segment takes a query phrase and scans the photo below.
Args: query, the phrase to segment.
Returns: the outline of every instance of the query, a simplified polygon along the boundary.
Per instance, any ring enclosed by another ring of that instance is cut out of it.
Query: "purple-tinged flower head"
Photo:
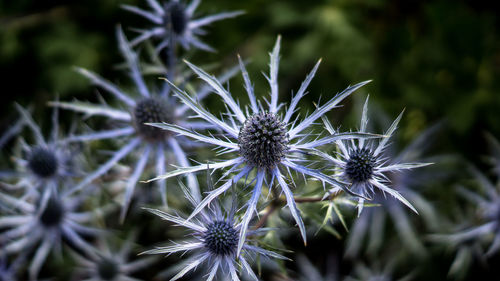
[[[387,200],[383,194],[375,193],[372,201],[377,207],[365,208],[362,213],[355,221],[348,236],[345,256],[351,258],[357,258],[362,250],[366,250],[370,254],[374,254],[385,247],[384,238],[388,224],[392,225],[400,240],[404,242],[403,246],[408,248],[411,252],[421,257],[425,256],[426,250],[421,240],[422,238],[415,229],[408,213],[408,209],[399,200]],[[423,169],[416,171],[404,170],[388,175],[392,188],[404,195],[415,207],[428,228],[433,229],[437,228],[439,224],[434,207],[420,192],[424,186],[434,182],[442,171],[435,172],[435,169]],[[424,156],[426,151],[431,145],[441,127],[439,123],[421,132],[418,137],[402,149],[396,148],[396,144],[390,145],[384,155],[396,163],[407,162],[434,162],[434,156],[430,158]]]
[[[274,252],[266,250],[256,245],[257,240],[253,241],[252,238],[258,238],[268,230],[264,229],[251,230],[246,233],[248,239],[243,243],[241,255],[237,255],[240,228],[242,227],[242,223],[237,221],[235,216],[236,208],[236,199],[233,195],[232,209],[227,213],[224,213],[217,200],[213,201],[209,208],[204,209],[197,214],[193,219],[188,220],[176,215],[175,216],[161,210],[145,208],[145,209],[167,221],[174,223],[179,226],[189,229],[191,239],[181,242],[174,242],[169,246],[156,247],[155,249],[146,251],[142,254],[169,254],[183,252],[188,252],[192,254],[185,267],[169,280],[174,281],[184,276],[184,275],[199,266],[207,267],[207,281],[211,281],[219,274],[230,277],[231,281],[239,281],[238,273],[241,269],[254,280],[259,280],[251,268],[248,261],[255,258],[257,254],[261,257],[284,259],[286,258]],[[187,188],[183,187],[184,192],[189,201],[194,207],[198,206],[200,202],[191,196]]]
[[[190,109],[168,95],[168,91],[162,90],[150,90],[146,85],[138,60],[137,55],[131,48],[121,29],[117,29],[117,34],[120,50],[127,63],[130,77],[137,91],[127,92],[96,74],[84,69],[78,69],[79,72],[93,83],[113,96],[125,105],[127,109],[115,108],[108,105],[99,105],[81,102],[54,102],[52,105],[86,114],[90,116],[97,115],[107,117],[117,125],[112,129],[80,135],[71,136],[65,141],[72,142],[90,141],[106,139],[122,139],[126,142],[119,150],[115,151],[111,157],[96,170],[84,178],[74,189],[76,191],[106,173],[117,163],[128,155],[138,155],[138,159],[126,185],[122,205],[121,218],[123,222],[133,196],[135,188],[150,158],[154,161],[155,173],[164,174],[166,170],[166,162],[172,161],[167,158],[167,154],[174,155],[176,164],[188,167],[189,163],[183,145],[188,142],[181,142],[170,133],[160,129],[145,125],[145,123],[166,122],[176,124],[190,128],[204,128],[208,125],[200,122],[193,122],[186,117],[186,112]],[[194,176],[188,175],[188,185],[192,190],[193,196],[200,197],[198,184]],[[167,204],[166,181],[158,181],[158,186],[163,204]],[[207,86],[197,91],[200,99],[207,95],[211,91]],[[236,71],[232,70],[224,74],[221,79],[226,80],[233,76]]]
[[[0,243],[4,244],[0,251],[0,255],[22,254],[34,251],[29,267],[29,274],[30,280],[36,280],[41,267],[45,262],[51,250],[60,251],[64,242],[81,251],[91,253],[91,246],[81,236],[93,236],[102,235],[102,231],[83,225],[92,221],[94,214],[90,212],[79,212],[78,209],[88,194],[70,194],[69,189],[59,192],[55,189],[47,189],[49,192],[45,192],[32,203],[27,200],[20,199],[12,196],[0,193],[0,201],[11,207],[11,213],[0,218]]]
[[[186,5],[183,1],[175,0],[171,0],[164,3],[154,0],[148,0],[148,5],[152,10],[148,11],[129,5],[123,5],[123,8],[141,16],[152,22],[152,26],[148,29],[138,29],[140,33],[135,39],[131,41],[133,46],[151,38],[159,41],[155,48],[158,52],[167,47],[173,49],[176,45],[180,45],[185,49],[190,49],[192,46],[198,49],[211,52],[215,50],[205,43],[201,41],[198,37],[207,33],[202,29],[212,23],[223,19],[232,18],[244,13],[240,11],[220,13],[199,18],[195,17],[195,11],[202,0],[193,0],[190,4]]]
[[[346,188],[357,194],[363,195],[358,200],[358,217],[361,213],[366,199],[372,200],[377,189],[383,193],[388,193],[407,206],[416,213],[418,213],[416,209],[397,191],[389,187],[390,180],[387,174],[397,172],[403,170],[426,166],[431,163],[401,163],[387,164],[393,160],[385,158],[384,151],[388,145],[388,141],[395,131],[402,116],[402,112],[392,124],[385,134],[385,138],[380,139],[377,144],[375,140],[368,140],[362,139],[349,141],[341,140],[336,140],[340,151],[335,157],[322,152],[316,152],[334,165],[339,177],[344,184],[344,188]],[[365,133],[368,121],[367,111],[368,105],[368,97],[364,105],[361,119],[360,132]],[[337,134],[327,119],[323,119],[327,130],[333,135]],[[339,187],[335,187],[330,190],[331,194],[340,191]]]
[[[298,103],[306,93],[308,86],[315,74],[320,62],[318,62],[303,82],[287,109],[278,102],[278,74],[280,38],[279,36],[270,57],[270,74],[266,77],[269,83],[271,95],[269,102],[257,102],[253,87],[243,62],[239,60],[245,88],[250,102],[249,106],[242,109],[231,93],[222,86],[222,82],[191,63],[185,63],[220,96],[228,110],[225,114],[226,120],[218,118],[202,106],[192,97],[169,81],[178,98],[195,112],[197,117],[211,124],[222,132],[222,137],[197,132],[188,127],[175,124],[159,123],[150,125],[171,131],[220,148],[220,154],[231,155],[229,160],[210,164],[210,168],[215,169],[228,168],[226,175],[236,172],[234,176],[221,186],[210,192],[196,208],[188,219],[193,217],[218,196],[228,190],[232,184],[243,178],[248,178],[255,169],[257,175],[251,182],[254,186],[243,220],[239,239],[238,252],[240,251],[245,239],[248,225],[257,209],[264,181],[269,188],[276,179],[287,200],[287,204],[299,228],[304,241],[306,241],[305,227],[286,178],[291,179],[290,170],[296,171],[300,174],[310,176],[323,182],[339,187],[352,195],[356,195],[332,177],[325,175],[321,171],[308,167],[303,156],[318,147],[342,139],[365,138],[380,137],[371,134],[352,132],[311,139],[310,128],[319,118],[332,109],[353,92],[369,82],[368,80],[350,87],[338,94],[300,121],[297,116],[294,122],[292,117],[296,112]],[[160,176],[152,180],[164,179],[175,176],[204,170],[206,165],[183,167]],[[264,103],[268,105],[264,110]]]
[[[6,182],[2,182],[3,186],[10,190],[22,189],[26,199],[35,198],[45,191],[56,188],[61,183],[71,184],[80,173],[76,159],[77,154],[75,149],[67,143],[63,143],[59,130],[58,109],[53,109],[52,124],[52,130],[48,138],[44,137],[39,126],[33,119],[31,115],[27,110],[16,104],[16,107],[21,116],[20,122],[30,129],[33,135],[34,142],[29,142],[21,138],[20,145],[20,155],[15,155],[13,158],[17,167],[17,171],[10,175]]]
[[[110,243],[109,239],[101,238],[97,241],[97,248],[89,255],[81,255],[75,252],[73,255],[77,263],[77,268],[74,274],[76,280],[113,281],[126,280],[138,280],[131,276],[136,272],[144,269],[150,266],[157,260],[156,257],[145,257],[129,261],[129,257],[133,249],[133,242],[136,235],[130,235],[119,247],[115,247],[115,243]]]

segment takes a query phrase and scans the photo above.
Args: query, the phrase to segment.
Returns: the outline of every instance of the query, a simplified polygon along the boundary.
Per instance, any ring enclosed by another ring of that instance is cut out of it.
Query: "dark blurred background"
[[[302,105],[310,105],[321,96],[326,98],[352,84],[373,78],[372,83],[365,87],[371,101],[393,118],[404,108],[406,109],[399,136],[406,142],[414,138],[425,128],[439,121],[445,121],[443,137],[439,139],[440,153],[457,153],[476,165],[483,165],[481,158],[488,153],[483,135],[486,131],[500,139],[500,40],[498,10],[493,1],[418,1],[346,0],[334,1],[204,0],[198,10],[201,15],[233,10],[246,10],[246,15],[212,24],[203,40],[219,51],[213,54],[197,53],[188,58],[199,65],[216,63],[225,68],[235,64],[237,53],[250,60],[249,72],[259,94],[268,94],[268,88],[261,71],[267,71],[268,55],[278,34],[282,35],[281,65],[279,76],[281,101],[287,101],[292,90],[297,90],[305,76],[319,58],[324,60]],[[129,27],[140,27],[149,24],[141,18],[119,8],[121,3],[145,7],[145,1],[135,0],[44,1],[26,0],[0,0],[0,74],[2,102],[0,106],[0,131],[4,130],[16,117],[13,102],[34,106],[37,119],[46,119],[50,111],[43,106],[58,95],[61,100],[95,100],[96,89],[71,69],[74,65],[88,68],[119,84],[127,84],[127,79],[117,67],[122,61],[117,49],[115,34],[116,26],[121,23],[130,39],[134,36]],[[335,125],[347,129],[354,127],[359,121],[359,105],[365,96],[355,96],[345,103],[345,107],[331,114],[330,118],[340,119]],[[449,261],[433,263],[431,258],[429,267],[435,269],[442,267],[439,277],[448,270]],[[243,96],[240,77],[231,82],[231,89]]]
[[[500,44],[499,21],[493,1],[385,1],[379,0],[357,1],[274,1],[260,0],[244,1],[219,0],[203,2],[197,11],[202,14],[233,10],[246,10],[246,15],[213,24],[204,40],[216,48],[219,52],[212,54],[197,53],[189,59],[198,64],[217,62],[228,67],[236,62],[236,52],[250,59],[249,71],[262,93],[267,94],[266,82],[259,71],[267,69],[268,54],[278,33],[283,36],[282,58],[280,72],[281,99],[285,102],[292,89],[297,89],[305,75],[320,57],[324,60],[311,87],[310,101],[317,100],[320,95],[329,96],[351,84],[368,79],[375,80],[366,87],[373,101],[379,104],[392,117],[406,107],[406,116],[403,121],[404,134],[409,140],[422,129],[438,120],[446,119],[450,129],[449,140],[450,151],[459,151],[469,157],[475,158],[483,147],[482,134],[485,130],[498,136],[500,132],[499,114],[500,102],[499,82],[500,66]],[[134,0],[44,1],[22,0],[11,1],[1,0],[0,5],[0,66],[2,93],[0,128],[4,129],[14,116],[13,101],[24,105],[33,104],[43,114],[42,104],[58,95],[62,99],[88,99],[95,96],[95,88],[71,69],[75,65],[93,70],[114,82],[123,82],[126,78],[115,66],[123,61],[116,49],[115,30],[117,24],[122,24],[130,38],[134,35],[128,28],[148,25],[143,19],[119,8],[124,3],[146,7],[145,1]],[[231,88],[238,92],[242,88],[236,79]],[[352,125],[359,114],[355,112]]]

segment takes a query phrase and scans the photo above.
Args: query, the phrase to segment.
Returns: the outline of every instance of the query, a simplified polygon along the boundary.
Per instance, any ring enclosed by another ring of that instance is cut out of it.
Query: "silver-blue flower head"
[[[387,146],[389,140],[395,131],[402,116],[402,112],[391,125],[386,132],[384,137],[376,145],[375,141],[362,139],[349,141],[341,140],[336,140],[340,151],[337,158],[322,152],[313,152],[323,157],[333,165],[345,187],[357,194],[364,195],[358,199],[358,216],[360,215],[364,205],[365,200],[373,198],[376,189],[384,193],[387,193],[403,203],[416,213],[418,213],[414,207],[397,191],[388,186],[389,178],[384,174],[403,170],[416,168],[430,165],[430,163],[403,163],[387,164],[388,161],[383,154]],[[366,132],[368,120],[368,97],[363,108],[361,119],[360,132]],[[323,119],[326,129],[333,135],[337,133],[327,119]],[[335,187],[330,190],[331,194],[340,191],[339,187]]]
[[[144,123],[149,123],[164,122],[175,123],[175,116],[173,116],[172,111],[168,104],[165,100],[158,98],[151,97],[140,100],[135,106],[133,116],[134,124],[137,134],[147,141],[156,142],[164,141],[169,135],[166,131],[146,125]]]
[[[39,126],[33,119],[29,111],[17,104],[16,107],[21,116],[20,122],[30,130],[33,136],[33,141],[26,141],[24,137],[20,137],[20,151],[14,154],[12,158],[17,166],[14,174],[5,180],[2,184],[8,185],[10,189],[22,189],[27,199],[37,198],[42,193],[46,190],[53,189],[61,183],[72,184],[75,178],[81,174],[77,157],[76,149],[64,140],[60,135],[59,128],[58,109],[53,109],[52,120],[52,129],[48,138],[43,135]]]
[[[28,160],[28,166],[34,174],[43,178],[47,178],[56,174],[59,163],[55,153],[47,148],[40,147],[36,147],[31,150]]]
[[[148,11],[129,5],[123,5],[123,8],[145,18],[154,24],[148,29],[139,29],[140,34],[131,42],[133,46],[151,38],[159,40],[156,46],[156,51],[161,51],[167,47],[176,48],[172,44],[176,45],[179,44],[185,49],[190,49],[191,46],[206,51],[213,51],[215,50],[197,37],[206,33],[203,28],[212,23],[223,19],[232,18],[244,13],[240,11],[220,13],[199,18],[195,18],[195,11],[201,1],[199,0],[194,0],[188,5],[178,0],[171,0],[162,4],[158,1],[154,0],[148,0],[148,5],[152,9]]]
[[[121,220],[124,220],[134,193],[135,188],[146,166],[150,157],[154,159],[156,174],[163,174],[166,170],[167,155],[173,155],[177,165],[188,166],[189,162],[183,144],[190,143],[186,141],[178,141],[171,132],[145,125],[145,123],[153,123],[164,122],[183,125],[192,128],[205,128],[206,124],[199,122],[191,122],[186,116],[186,112],[190,109],[186,106],[178,103],[176,99],[170,98],[168,89],[152,90],[146,85],[138,59],[138,55],[131,48],[122,30],[118,27],[117,34],[121,54],[125,58],[128,68],[130,77],[136,89],[135,92],[124,91],[115,85],[96,74],[84,69],[78,69],[79,72],[93,83],[113,96],[128,108],[124,110],[122,106],[115,108],[108,105],[79,102],[53,102],[51,105],[87,114],[89,116],[103,116],[112,120],[116,126],[111,129],[68,137],[65,142],[76,142],[109,139],[125,139],[125,144],[113,153],[111,157],[97,169],[82,180],[74,189],[75,192],[107,172],[117,163],[128,155],[138,153],[139,157],[132,173],[127,182],[124,193],[121,215]],[[194,196],[200,196],[196,179],[193,175],[188,175],[187,180]],[[166,181],[158,181],[158,186],[162,203],[167,204]],[[201,99],[210,93],[209,87],[203,87],[197,92]],[[231,70],[223,74],[221,79],[226,80],[233,76],[236,71]]]
[[[383,236],[388,226],[394,229],[400,240],[404,242],[403,246],[416,255],[424,258],[426,251],[422,237],[417,231],[412,222],[412,218],[404,204],[397,200],[387,200],[383,193],[375,193],[372,203],[379,206],[371,208],[365,208],[362,213],[355,221],[349,232],[344,256],[353,259],[358,258],[364,249],[369,254],[374,254],[385,247]],[[424,171],[403,170],[388,175],[392,189],[396,190],[415,205],[421,216],[420,220],[424,222],[429,229],[437,229],[442,223],[437,217],[435,208],[419,191],[430,183],[435,181],[441,172],[436,169],[428,169]],[[395,163],[408,162],[428,162],[424,155],[441,127],[439,123],[421,132],[412,142],[402,149],[398,150],[394,144],[385,151],[384,157]],[[372,148],[367,146],[367,150]]]
[[[349,154],[349,158],[346,163],[345,170],[346,176],[354,183],[364,182],[372,178],[375,165],[377,160],[370,148],[357,148],[350,151]]]
[[[193,220],[187,220],[179,216],[175,216],[161,210],[145,208],[145,209],[167,221],[186,228],[190,230],[192,239],[181,242],[175,242],[169,246],[160,247],[144,252],[144,254],[170,254],[180,252],[192,252],[192,256],[177,274],[170,280],[173,281],[182,277],[188,272],[199,266],[203,266],[208,267],[207,280],[210,281],[214,279],[218,272],[224,272],[225,275],[230,277],[232,281],[239,281],[238,273],[239,268],[244,269],[247,274],[255,280],[258,280],[248,262],[249,259],[253,259],[257,254],[263,257],[270,257],[280,259],[287,259],[284,257],[274,252],[263,249],[258,246],[250,244],[250,241],[244,242],[242,246],[242,254],[237,257],[237,251],[239,239],[238,233],[242,224],[237,222],[234,216],[236,211],[235,200],[233,196],[233,205],[230,213],[224,214],[217,200],[213,201],[210,207],[201,211]],[[194,207],[198,206],[200,202],[193,198],[185,186],[181,185],[186,197]],[[266,232],[265,228],[246,232],[248,236],[258,237]]]
[[[35,248],[34,254],[30,261],[29,270],[30,279],[35,281],[42,266],[52,249],[61,249],[63,240],[84,253],[92,254],[92,248],[81,236],[93,236],[102,235],[102,231],[85,225],[94,219],[94,214],[90,212],[81,212],[77,210],[85,198],[86,194],[69,194],[69,189],[60,192],[55,189],[48,189],[37,199],[35,204],[23,199],[0,193],[0,202],[13,208],[17,212],[0,218],[0,228],[5,229],[0,234],[0,241],[7,241],[0,250],[0,255],[21,254]]]
[[[157,123],[151,125],[171,131],[220,148],[220,154],[234,153],[230,160],[210,164],[211,169],[227,168],[230,172],[237,171],[236,175],[221,186],[209,193],[193,212],[190,218],[197,214],[215,198],[229,189],[232,183],[249,176],[256,169],[256,178],[252,181],[254,185],[251,198],[247,204],[247,209],[243,219],[238,248],[240,251],[250,221],[257,208],[264,182],[270,187],[275,179],[284,193],[289,207],[305,242],[306,238],[305,228],[287,180],[292,178],[282,171],[292,170],[338,187],[352,195],[356,195],[335,179],[305,165],[307,152],[340,139],[366,138],[379,137],[371,134],[352,132],[311,139],[310,127],[327,112],[334,108],[344,99],[356,90],[370,81],[366,81],[349,87],[326,102],[301,121],[292,118],[302,97],[306,94],[307,89],[319,66],[320,60],[303,82],[283,115],[279,111],[286,107],[278,103],[278,73],[280,42],[279,36],[270,56],[270,74],[266,77],[269,83],[271,96],[269,101],[257,102],[253,87],[243,62],[239,59],[240,66],[250,103],[244,110],[229,92],[223,87],[222,82],[191,63],[187,62],[188,66],[221,97],[228,111],[224,115],[228,119],[222,120],[201,106],[196,99],[169,81],[178,98],[195,112],[197,116],[223,132],[222,139],[211,134],[206,135],[192,130],[191,128],[174,124]],[[192,167],[182,167],[175,171],[158,176],[156,180],[199,171],[206,169],[206,164]],[[269,107],[264,110],[265,102]]]
[[[277,115],[269,112],[260,112],[252,115],[246,120],[240,130],[238,137],[239,153],[245,159],[247,163],[260,168],[271,169],[280,163],[288,149],[289,138],[285,124],[281,121]]]

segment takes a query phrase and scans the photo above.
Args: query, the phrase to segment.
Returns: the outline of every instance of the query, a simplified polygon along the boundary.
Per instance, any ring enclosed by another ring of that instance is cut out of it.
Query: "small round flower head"
[[[62,141],[59,136],[58,117],[58,110],[54,108],[52,119],[52,130],[49,138],[47,140],[41,132],[40,127],[36,124],[28,111],[17,104],[15,105],[22,117],[22,122],[32,131],[34,138],[34,144],[29,144],[22,138],[20,142],[21,146],[21,156],[12,157],[19,168],[12,180],[17,182],[10,184],[2,183],[10,189],[24,189],[26,198],[30,198],[47,189],[53,188],[63,182],[72,183],[74,177],[79,175],[75,159],[76,152],[68,144]]]
[[[340,182],[316,169],[308,167],[303,156],[314,149],[339,139],[365,138],[376,137],[370,134],[350,133],[341,133],[311,140],[308,130],[324,114],[336,106],[353,92],[370,81],[363,82],[348,88],[335,96],[299,122],[298,117],[293,121],[292,117],[296,112],[298,103],[306,93],[308,86],[315,74],[320,62],[316,64],[299,89],[286,110],[285,106],[278,104],[278,72],[280,41],[279,37],[270,56],[270,73],[267,77],[271,91],[270,101],[267,109],[263,109],[263,103],[258,103],[250,79],[243,62],[239,60],[240,66],[250,103],[248,107],[242,109],[239,104],[223,86],[221,82],[201,69],[187,62],[188,66],[220,96],[228,110],[226,120],[221,120],[204,108],[190,95],[169,82],[179,99],[197,113],[196,117],[201,118],[223,132],[223,137],[219,138],[212,135],[195,132],[190,128],[172,124],[151,124],[157,127],[171,131],[220,148],[220,154],[232,155],[229,160],[210,164],[212,169],[227,168],[231,172],[238,172],[229,180],[208,194],[192,213],[190,218],[196,215],[215,198],[230,188],[232,183],[250,176],[255,170],[256,176],[251,182],[254,186],[243,220],[239,239],[238,252],[245,240],[247,227],[257,208],[264,182],[269,186],[276,180],[286,197],[288,206],[305,242],[306,238],[305,228],[287,179],[292,182],[291,176],[284,171],[295,171],[305,176],[310,176],[330,185],[337,186],[352,195],[357,195],[342,186]],[[200,165],[193,167],[181,168],[156,178],[161,179],[204,170],[206,165]]]
[[[112,120],[116,127],[111,129],[87,134],[70,136],[66,141],[70,142],[109,139],[124,139],[124,145],[119,149],[103,164],[79,183],[74,189],[75,191],[80,189],[108,171],[117,163],[128,155],[138,155],[138,160],[127,182],[124,193],[121,215],[121,221],[124,219],[133,196],[135,188],[150,158],[154,160],[155,174],[163,174],[166,170],[166,162],[172,160],[167,158],[167,154],[172,155],[178,165],[188,166],[189,164],[185,151],[181,145],[189,142],[179,142],[172,133],[145,124],[149,123],[166,122],[186,126],[193,129],[206,127],[206,125],[199,122],[192,122],[186,118],[186,112],[189,108],[168,96],[168,87],[157,91],[152,91],[147,87],[139,65],[137,55],[131,48],[120,27],[117,32],[120,49],[130,71],[130,76],[136,88],[138,94],[123,91],[118,87],[86,69],[77,70],[95,84],[108,92],[126,106],[129,110],[123,110],[122,107],[114,108],[107,105],[98,105],[79,102],[55,102],[51,105],[84,113],[90,116],[97,115],[103,116]],[[189,186],[192,190],[193,196],[200,196],[198,184],[194,176],[190,175],[187,178]],[[158,181],[158,186],[162,201],[165,205],[167,201],[166,181]],[[209,93],[210,89],[206,87],[198,92],[200,99]],[[224,80],[229,79],[235,71],[231,71],[224,75]]]
[[[30,152],[28,160],[28,166],[33,173],[38,176],[44,178],[51,177],[57,173],[59,163],[55,153],[47,148],[39,147],[34,147]]]
[[[6,215],[0,218],[0,227],[3,231],[0,234],[0,241],[8,241],[0,250],[0,255],[4,255],[21,254],[29,252],[33,249],[35,251],[30,263],[29,270],[29,275],[31,280],[36,280],[39,271],[52,249],[60,250],[62,245],[62,240],[84,252],[90,253],[90,246],[80,235],[95,236],[103,233],[96,229],[82,225],[91,221],[94,214],[87,212],[77,212],[76,210],[84,198],[82,194],[78,196],[70,195],[68,191],[64,191],[60,193],[54,188],[47,188],[49,190],[36,199],[34,204],[24,200],[0,193],[0,203],[10,206],[16,213]]]
[[[254,258],[257,253],[262,257],[271,257],[281,259],[287,258],[275,253],[250,244],[251,241],[247,241],[243,244],[242,251],[242,255],[237,256],[237,249],[241,224],[236,222],[234,215],[235,209],[234,200],[232,210],[227,214],[223,214],[220,206],[217,201],[213,201],[210,208],[202,210],[193,220],[187,220],[156,209],[145,208],[147,210],[163,219],[184,227],[188,228],[193,239],[182,242],[176,242],[172,246],[158,247],[155,249],[144,252],[146,254],[170,254],[178,252],[190,252],[192,255],[185,267],[170,280],[173,281],[182,277],[188,272],[199,266],[208,267],[207,280],[210,281],[214,279],[218,272],[230,277],[234,281],[239,281],[238,272],[239,268],[243,268],[252,279],[258,280],[248,263],[248,259]],[[183,189],[187,197],[194,207],[200,203],[191,196],[185,187]],[[254,237],[261,235],[264,230],[253,230],[246,233]]]
[[[189,49],[192,46],[199,49],[207,51],[215,51],[197,37],[205,33],[202,28],[212,23],[223,19],[235,17],[243,13],[241,11],[221,13],[200,18],[195,18],[195,11],[201,0],[194,0],[188,5],[179,0],[171,0],[162,4],[156,0],[148,0],[148,4],[152,11],[147,11],[133,6],[123,5],[123,8],[141,16],[152,22],[153,26],[150,29],[140,30],[141,34],[132,41],[133,46],[151,38],[159,42],[155,50],[160,51],[167,47],[175,48],[178,43],[185,49]]]
[[[397,200],[387,200],[381,193],[375,193],[372,203],[380,206],[369,208],[365,208],[362,213],[355,221],[348,235],[345,256],[353,259],[358,257],[364,249],[372,255],[383,249],[385,245],[383,236],[388,226],[393,227],[399,238],[405,242],[401,245],[422,258],[426,253],[426,249],[422,241],[422,237],[417,232],[404,204]],[[409,200],[414,203],[421,216],[423,221],[430,230],[438,227],[439,223],[436,216],[436,212],[431,203],[420,194],[421,188],[438,179],[442,171],[435,172],[435,169],[424,169],[416,171],[405,170],[388,175],[392,188],[397,190]],[[420,162],[424,160],[423,155],[432,142],[441,125],[437,124],[421,132],[418,137],[402,150],[396,150],[395,145],[387,148],[385,155],[395,162]]]
[[[131,252],[135,235],[129,235],[128,239],[122,243],[121,247],[119,248],[114,247],[116,243],[111,243],[106,239],[99,239],[97,243],[97,248],[89,255],[81,255],[73,251],[73,256],[78,265],[78,269],[75,272],[75,280],[113,281],[119,281],[123,280],[127,281],[138,280],[130,276],[136,272],[142,270],[148,267],[156,261],[156,257],[151,257],[141,258],[131,261],[128,260]]]
[[[387,160],[383,154],[388,141],[396,129],[402,116],[402,112],[392,124],[386,133],[384,138],[379,141],[378,145],[375,145],[375,141],[362,139],[349,141],[338,140],[337,144],[340,150],[338,157],[334,157],[322,152],[316,153],[324,158],[334,164],[345,187],[357,194],[363,195],[358,200],[358,217],[361,213],[366,199],[372,200],[375,193],[375,188],[384,193],[387,193],[396,198],[416,213],[418,213],[414,207],[397,191],[388,186],[389,179],[386,173],[397,172],[401,170],[410,169],[429,165],[429,163],[405,163],[387,164]],[[360,132],[365,132],[368,120],[367,113],[368,101],[367,97],[363,110],[361,119]],[[332,126],[327,119],[324,119],[325,125],[328,131],[333,135],[336,133]],[[339,187],[334,187],[330,192],[336,192],[340,191]]]
[[[241,128],[238,137],[238,142],[240,155],[249,163],[259,168],[270,169],[279,164],[285,155],[289,141],[286,127],[275,114],[267,112],[261,112],[253,115],[247,119]]]
[[[137,103],[135,107],[133,117],[134,121],[134,125],[137,133],[147,140],[153,141],[161,141],[168,137],[168,132],[151,126],[146,125],[146,123],[158,123],[162,122],[175,123],[175,120],[173,116],[170,116],[171,109],[169,108],[168,103],[161,99],[157,98],[145,98]]]
[[[204,244],[205,248],[215,255],[221,256],[225,256],[235,254],[238,241],[238,236],[237,232],[233,226],[224,220],[215,221],[207,225],[207,230],[203,233],[202,238],[204,240]]]

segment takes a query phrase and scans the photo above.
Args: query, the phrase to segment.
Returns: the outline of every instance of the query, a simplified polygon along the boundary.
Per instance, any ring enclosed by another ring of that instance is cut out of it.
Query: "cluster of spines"
[[[167,131],[144,124],[147,123],[153,123],[170,122],[172,121],[170,116],[173,115],[169,111],[166,101],[159,98],[147,98],[138,102],[134,110],[134,125],[139,135],[140,135],[145,139],[151,141],[156,141],[163,140],[168,133]]]
[[[46,148],[40,147],[35,147],[30,153],[28,160],[28,166],[34,174],[43,178],[50,177],[54,175],[57,171],[58,165],[58,160],[54,152]]]
[[[203,233],[203,237],[204,245],[212,254],[220,256],[227,256],[235,253],[237,248],[238,240],[238,233],[231,224],[225,221],[215,221],[207,226],[207,230]]]
[[[165,10],[166,12],[163,20],[168,29],[173,30],[175,34],[179,35],[183,34],[186,29],[189,20],[188,16],[185,11],[185,8],[183,4],[175,1],[169,2],[164,5],[166,5]]]
[[[364,182],[370,179],[373,174],[373,170],[375,166],[376,160],[371,150],[367,148],[359,148],[352,150],[349,154],[349,158],[346,164],[345,172],[348,177],[353,183],[360,182]]]
[[[275,114],[267,112],[260,112],[262,113],[257,113],[247,119],[239,132],[238,141],[241,156],[250,164],[259,168],[265,168],[270,169],[276,166],[283,158],[288,148],[289,139],[286,127]]]

